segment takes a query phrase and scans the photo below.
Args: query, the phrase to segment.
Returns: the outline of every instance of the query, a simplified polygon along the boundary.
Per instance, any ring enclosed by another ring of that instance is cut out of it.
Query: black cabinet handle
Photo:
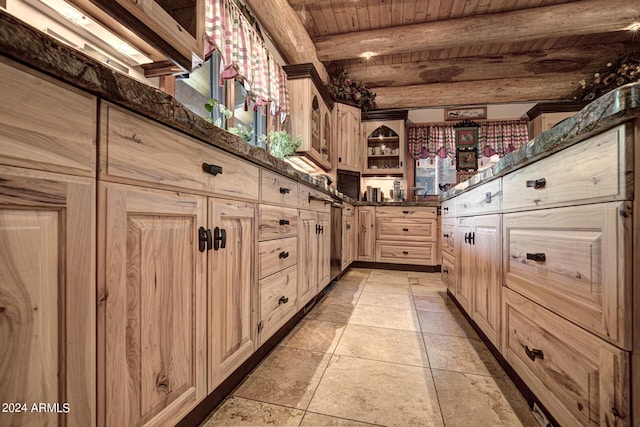
[[[525,352],[528,357],[533,361],[537,358],[541,359],[542,360],[544,359],[544,355],[542,350],[538,349],[534,349],[530,350],[525,344]]]
[[[319,234],[320,233],[319,229],[320,231],[320,227],[317,223],[315,227],[316,229],[316,234]]]
[[[218,174],[222,174],[223,170],[221,166],[219,166],[211,164],[203,163],[202,166],[203,171],[207,173],[211,174],[215,176]]]
[[[447,268],[444,268],[443,271],[444,272],[442,273],[449,274],[449,272]]]
[[[346,224],[346,229],[349,230],[350,230],[351,226],[350,224]]]
[[[288,194],[290,193],[290,189],[289,188],[281,187],[280,186],[279,190],[281,194]]]
[[[491,192],[487,192],[485,195],[485,203],[491,203],[492,197],[492,196]]]
[[[407,228],[403,228],[404,233],[405,232],[408,232],[410,230]]]
[[[289,252],[282,251],[281,253],[280,251],[279,257],[280,259],[284,259],[288,257],[289,256]]]
[[[281,296],[278,301],[278,305],[286,304],[289,301],[288,297],[282,296]]]
[[[224,249],[226,246],[226,230],[218,227],[215,227],[214,232],[213,245],[213,249],[217,251],[221,248]]]
[[[408,255],[410,253],[408,251],[404,251],[402,252],[404,255]]]
[[[449,236],[450,235],[446,233],[444,234],[443,235],[444,238],[448,238]]]
[[[469,235],[469,244],[474,245],[475,245],[475,232],[470,232]]]
[[[281,219],[280,218],[279,223],[282,226],[291,224],[290,223],[290,221],[285,219]]]
[[[527,253],[526,255],[526,259],[531,260],[538,262],[542,262],[546,261],[546,257],[545,253]]]
[[[526,187],[528,187],[536,189],[544,188],[546,184],[546,180],[545,178],[541,178],[539,179],[526,181]]]
[[[212,247],[212,237],[211,230],[209,229],[205,229],[204,227],[200,227],[199,230],[199,250],[200,252],[204,252],[206,250],[210,250]]]
[[[338,159],[339,163],[342,163],[342,159],[340,156]]]
[[[324,226],[320,226],[319,229],[321,234],[323,234],[324,230]]]
[[[410,214],[410,211],[406,210],[401,211],[404,213],[402,214]]]
[[[449,208],[448,207],[444,207],[443,210],[448,212]]]

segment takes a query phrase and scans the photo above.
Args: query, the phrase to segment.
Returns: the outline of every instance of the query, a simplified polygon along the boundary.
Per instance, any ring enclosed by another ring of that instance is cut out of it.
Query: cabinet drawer
[[[455,260],[454,256],[448,253],[444,252],[442,254],[442,260],[441,275],[443,283],[450,289],[454,289],[456,277],[455,266]]]
[[[355,210],[355,209],[352,205],[345,203],[343,204],[344,210],[343,208],[342,215],[345,216],[354,216]]]
[[[392,218],[399,219],[437,219],[437,207],[415,207],[393,206],[378,206],[376,209],[376,217]]]
[[[449,253],[452,257],[454,254],[454,248],[455,226],[455,218],[445,218],[442,222],[442,249],[443,253]]]
[[[3,58],[0,62],[0,90],[3,100],[0,104],[0,163],[8,165],[95,178],[96,162],[96,122],[97,102],[96,98],[73,90],[7,64]]]
[[[295,265],[259,281],[260,291],[260,316],[262,324],[260,342],[263,343],[270,337],[295,314],[296,309],[297,287],[297,270]]]
[[[631,161],[631,156],[625,159],[625,126],[621,125],[514,172],[503,177],[504,199],[503,206],[504,210],[530,209],[537,207],[547,207],[598,201],[610,201],[630,198],[632,185],[625,180],[632,178],[632,166],[626,167],[626,163]]]
[[[104,103],[101,112],[102,124],[100,159],[101,174],[116,177],[148,182],[155,184],[254,200],[258,200],[259,174],[259,167],[159,124],[124,111]],[[204,163],[220,167],[221,171],[216,176],[203,170]]]
[[[443,218],[451,218],[455,217],[456,213],[455,208],[455,198],[452,198],[442,202],[441,209],[441,213]]]
[[[300,188],[299,207],[316,211],[320,211],[329,212],[331,204],[333,200],[330,195],[324,193],[318,190],[314,189],[307,186],[301,185]]]
[[[289,238],[272,240],[259,243],[259,277],[262,278],[288,267],[297,263],[297,237],[291,237]]]
[[[631,218],[619,214],[624,210],[631,212],[629,202],[615,202],[613,203],[542,210],[504,215],[504,261],[505,283],[509,287],[605,339],[626,349],[631,349],[631,286],[630,267],[630,242]]]
[[[382,262],[408,264],[425,265],[437,265],[436,243],[419,244],[415,243],[398,242],[376,241],[376,262]]]
[[[299,199],[298,188],[298,183],[290,179],[276,173],[263,168],[261,174],[261,184],[260,189],[262,202],[275,204],[281,206],[286,206],[297,207]]]
[[[630,379],[629,354],[611,345],[545,309],[507,288],[503,288],[504,294],[503,353],[506,359],[562,426],[585,425],[630,425],[629,383]]]
[[[298,213],[297,209],[283,208],[272,206],[260,205],[259,216],[259,240],[265,240],[297,235],[298,225]]]
[[[416,219],[414,220],[400,219],[380,218],[376,217],[376,239],[381,240],[431,242],[437,241],[437,221],[434,219]]]
[[[469,191],[461,194],[455,198],[455,212],[456,216],[464,216],[482,214],[496,213],[500,212],[502,200],[501,179],[495,179]]]

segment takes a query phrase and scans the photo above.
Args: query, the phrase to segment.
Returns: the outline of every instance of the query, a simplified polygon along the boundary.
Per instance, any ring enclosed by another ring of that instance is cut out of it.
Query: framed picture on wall
[[[458,171],[456,174],[456,183],[459,183],[467,180],[473,176],[478,172],[474,171]]]
[[[477,147],[478,143],[478,127],[457,127],[454,129],[455,133],[456,148],[461,149],[472,149]]]
[[[487,115],[487,107],[470,107],[468,108],[445,108],[445,120],[448,121],[460,120],[479,119],[486,119]]]
[[[457,150],[456,157],[456,169],[460,171],[460,170],[465,171],[473,170],[473,171],[477,170],[477,153],[475,149],[470,150]]]

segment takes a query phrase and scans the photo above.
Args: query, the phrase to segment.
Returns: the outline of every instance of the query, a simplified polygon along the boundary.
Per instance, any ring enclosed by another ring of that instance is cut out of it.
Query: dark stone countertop
[[[624,122],[640,116],[640,82],[625,85],[604,95],[587,105],[573,116],[561,122],[549,130],[532,139],[520,149],[507,155],[491,167],[479,172],[468,180],[457,185],[445,193],[440,199],[442,201],[453,197],[460,193],[525,166],[613,127]]]
[[[440,206],[440,202],[436,201],[428,202],[419,202],[415,201],[395,202],[391,201],[385,202],[377,202],[363,201],[353,202],[354,205],[359,206],[389,206],[412,207],[436,207]]]

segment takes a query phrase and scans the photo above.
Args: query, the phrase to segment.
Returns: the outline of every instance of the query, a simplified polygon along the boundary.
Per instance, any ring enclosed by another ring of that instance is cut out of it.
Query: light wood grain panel
[[[435,265],[437,257],[437,247],[436,243],[409,243],[385,241],[376,240],[376,262],[397,263],[404,264],[427,265]]]
[[[330,214],[325,212],[318,212],[317,220],[320,227],[321,227],[318,239],[318,268],[317,291],[319,291],[329,284],[330,278],[330,261],[331,239],[331,223]]]
[[[633,332],[632,364],[631,368],[632,372],[631,390],[640,390],[640,327],[636,326],[640,324],[640,295],[634,293],[632,305],[632,324],[634,325]],[[640,215],[632,215],[632,242],[631,247],[632,261],[629,272],[635,279],[640,278]],[[640,170],[640,150],[635,149],[633,157],[634,161],[634,192],[635,196],[632,204],[633,212],[640,212],[640,179],[637,178]],[[640,141],[640,118],[635,118],[633,132],[628,134],[633,137],[635,141]],[[640,393],[632,393],[632,408],[640,408]],[[636,420],[640,416],[635,414]]]
[[[449,253],[452,257],[454,253],[455,243],[455,219],[451,218],[445,218],[442,223],[442,249],[443,253]]]
[[[33,402],[59,403],[61,411],[65,402],[69,404],[71,411],[67,414],[43,413],[0,413],[0,424],[19,426],[46,425],[81,425],[92,426],[96,424],[95,273],[95,184],[92,179],[0,166],[0,343],[0,402],[25,402],[30,410]]]
[[[297,237],[285,238],[259,242],[259,278],[261,279],[267,276],[297,263],[298,254],[297,253]]]
[[[260,205],[259,212],[259,238],[261,241],[275,238],[279,238],[296,235],[298,231],[298,211],[295,209],[283,208],[274,206]]]
[[[198,251],[197,239],[199,226],[206,224],[206,198],[146,189],[102,182],[100,189],[102,251],[99,283],[100,295],[99,300],[101,353],[100,364],[100,389],[104,396],[100,423],[107,425],[164,425],[177,422],[206,394],[206,253]]]
[[[456,216],[456,212],[455,207],[456,205],[455,200],[454,198],[443,201],[441,205],[441,213],[443,218],[452,218]]]
[[[337,148],[337,159],[336,168],[349,170],[360,171],[362,166],[360,152],[362,147],[360,130],[361,122],[361,114],[358,108],[339,103],[335,103],[333,113],[332,111],[335,133],[335,144]]]
[[[318,262],[319,258],[318,247],[318,235],[316,226],[319,225],[317,221],[317,213],[312,211],[299,210],[298,259],[298,286],[297,290],[298,302],[298,309],[301,309],[317,292]]]
[[[296,266],[292,266],[284,270],[260,280],[260,317],[263,324],[260,336],[260,340],[261,344],[267,340],[283,325],[288,321],[295,312],[297,304],[296,300],[297,296],[297,271]]]
[[[96,133],[97,99],[92,96],[53,82],[48,78],[30,71],[2,57],[0,61],[0,91],[3,95],[3,101],[0,105],[0,163],[34,169],[91,177],[96,175]]]
[[[433,207],[386,206],[378,206],[376,210],[376,218],[415,219],[436,219],[437,215],[437,208]]]
[[[631,312],[630,308],[631,278],[627,275],[629,260],[630,219],[620,214],[630,211],[628,203],[609,203],[504,215],[505,246],[504,253],[505,283],[511,288],[605,339],[627,350],[631,349]],[[527,259],[527,253],[545,255],[544,262]]]
[[[504,354],[506,359],[558,421],[561,425],[606,425],[631,426],[629,399],[629,354],[590,334],[508,289],[504,288],[505,305],[504,310]],[[540,351],[539,357],[528,357],[527,351]]]
[[[502,197],[501,180],[497,179],[481,185],[478,187],[461,194],[455,198],[455,210],[456,216],[465,216],[494,213],[500,212],[502,204]]]
[[[441,277],[443,282],[447,287],[450,292],[455,295],[455,286],[456,276],[455,261],[455,257],[448,253],[444,252],[442,254]]]
[[[260,186],[261,202],[274,204],[280,206],[286,206],[297,207],[299,198],[298,189],[298,183],[281,175],[263,168],[261,169],[261,182]]]
[[[329,212],[332,199],[329,195],[320,191],[307,186],[300,184],[300,191],[299,206],[305,209],[324,212]],[[308,198],[311,194],[312,198]]]
[[[257,323],[256,310],[258,306],[258,295],[256,274],[256,207],[252,204],[210,198],[209,203],[209,226],[212,231],[217,227],[226,233],[226,246],[208,252],[209,266],[208,326],[209,330],[208,350],[209,354],[208,379],[208,391],[211,392],[250,356],[257,347]]]
[[[465,236],[473,231],[473,218],[467,217],[457,218],[455,230],[455,256],[457,271],[456,277],[455,294],[457,300],[467,313],[471,313],[471,305],[473,294],[472,278],[475,273],[473,269],[473,258],[472,247],[465,242]]]
[[[375,207],[371,206],[370,207],[362,206],[357,208],[357,214],[358,222],[357,226],[358,230],[357,241],[357,260],[362,261],[375,261]]]
[[[625,126],[621,125],[581,143],[570,147],[558,153],[503,177],[504,198],[503,203],[504,211],[596,202],[601,201],[623,200],[630,197],[630,180],[632,175],[626,166],[628,162],[625,146]],[[538,189],[526,186],[527,181],[533,181],[545,179],[544,187]]]
[[[112,177],[138,181],[141,185],[150,185],[154,187],[188,189],[203,193],[211,193],[243,199],[258,200],[259,188],[259,167],[173,130],[104,102],[101,106],[101,135],[100,170],[102,178],[108,179]],[[203,171],[203,162],[222,167],[222,172],[215,176]]]
[[[383,240],[405,241],[426,242],[437,242],[437,219],[408,219],[380,218],[376,213],[376,240]]]

